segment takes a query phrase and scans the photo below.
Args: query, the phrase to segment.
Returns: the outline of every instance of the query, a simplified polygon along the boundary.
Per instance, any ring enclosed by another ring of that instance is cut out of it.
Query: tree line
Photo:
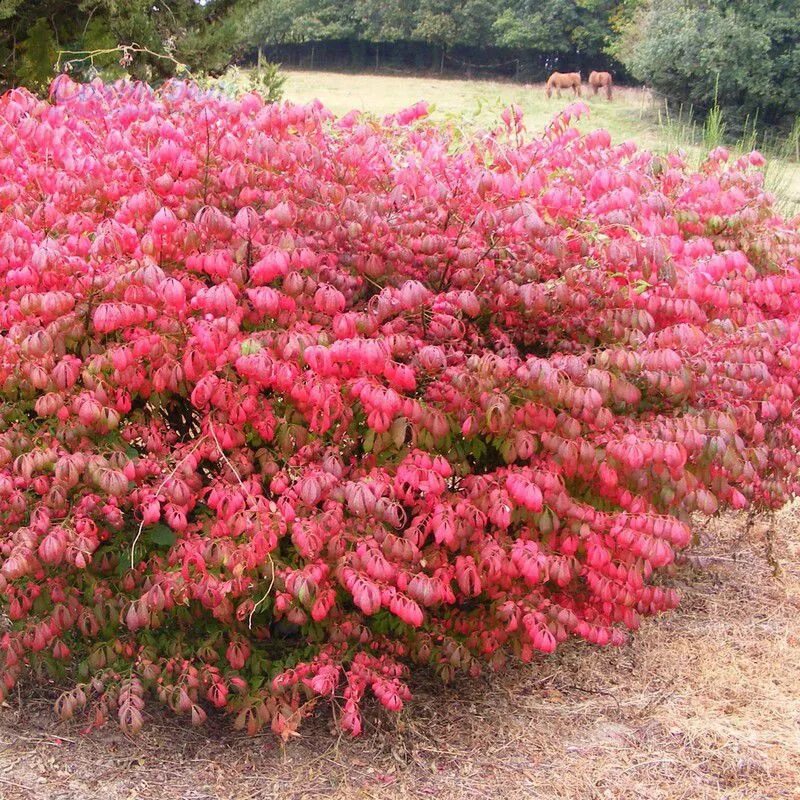
[[[617,21],[617,34],[609,48],[635,78],[703,114],[716,105],[735,123],[792,125],[800,115],[800,0],[629,0]]]
[[[543,80],[551,70],[610,69],[618,79],[642,81],[671,98],[703,111],[717,103],[733,118],[756,117],[767,123],[791,122],[800,110],[800,0],[481,0],[204,0],[0,0],[0,86],[46,87],[57,61],[84,76],[97,70],[110,77],[125,73],[155,81],[171,77],[182,63],[193,72],[218,73],[231,63],[253,61],[259,48],[272,60],[303,67],[432,71],[475,76],[489,74],[528,81]],[[122,66],[115,46],[136,43]]]
[[[249,57],[261,46],[271,57],[295,64],[314,67],[389,68],[462,72],[487,71],[534,80],[556,65],[569,70],[598,65],[622,67],[607,50],[612,40],[614,15],[625,4],[615,0],[507,0],[466,0],[457,4],[448,0],[207,0],[202,4],[192,0],[0,0],[0,25],[6,28],[0,39],[0,77],[6,84],[48,82],[58,50],[103,50],[118,42],[138,44],[155,52],[166,51],[195,71],[217,72],[233,60]],[[162,77],[174,71],[174,62],[141,52],[130,67]],[[94,57],[92,65],[109,68],[112,57]]]

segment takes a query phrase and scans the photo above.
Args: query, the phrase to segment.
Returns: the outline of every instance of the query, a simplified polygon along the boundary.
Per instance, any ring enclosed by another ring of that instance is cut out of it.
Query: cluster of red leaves
[[[615,645],[647,615],[675,606],[676,593],[652,580],[689,541],[691,513],[779,505],[798,488],[800,336],[800,225],[775,213],[755,153],[733,162],[719,149],[695,172],[677,154],[662,159],[596,131],[582,137],[570,122],[581,106],[564,111],[541,138],[527,138],[518,109],[506,111],[499,129],[463,141],[426,121],[424,105],[380,121],[354,113],[337,121],[319,105],[266,105],[255,94],[233,101],[178,83],[157,92],[135,85],[78,87],[62,77],[50,102],[17,90],[0,98],[0,590],[9,624],[0,641],[2,691],[7,693],[25,670],[47,670],[74,686],[56,704],[65,718],[83,708],[97,724],[113,714],[127,730],[138,730],[148,694],[199,724],[210,706],[226,710],[249,732],[267,725],[287,737],[321,697],[330,702],[341,727],[359,733],[361,700],[368,691],[395,711],[410,697],[403,679],[411,663],[431,664],[443,679],[551,651],[570,636]]]

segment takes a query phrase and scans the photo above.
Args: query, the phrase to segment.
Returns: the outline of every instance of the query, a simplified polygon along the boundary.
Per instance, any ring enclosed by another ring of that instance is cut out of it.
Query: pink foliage
[[[225,709],[250,733],[268,725],[287,738],[319,699],[337,698],[339,724],[356,735],[362,728],[360,704],[367,690],[394,711],[410,698],[404,679],[411,663],[431,664],[444,679],[548,652],[573,635],[600,645],[621,643],[641,617],[676,606],[676,592],[654,578],[690,540],[692,513],[779,506],[798,488],[800,336],[799,222],[780,218],[765,190],[758,154],[735,160],[719,149],[695,172],[676,154],[660,159],[598,131],[581,136],[571,122],[584,108],[567,109],[538,139],[526,136],[520,109],[508,109],[499,128],[464,141],[427,121],[424,103],[379,122],[355,113],[338,122],[321,105],[266,105],[254,94],[233,102],[178,83],[156,92],[133,84],[78,86],[61,77],[49,102],[16,89],[0,98],[0,585],[9,626],[0,639],[1,692],[7,693],[27,668],[44,666],[72,686],[56,704],[64,718],[84,708],[95,725],[114,714],[126,730],[138,730],[148,694],[199,725],[210,707]]]

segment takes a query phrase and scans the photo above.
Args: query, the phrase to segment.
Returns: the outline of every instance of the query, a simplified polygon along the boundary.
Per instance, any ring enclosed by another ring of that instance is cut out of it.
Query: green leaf
[[[173,546],[177,538],[174,531],[167,526],[161,523],[145,528],[145,535],[148,541],[155,545],[168,547]]]
[[[470,441],[471,446],[471,450],[474,457],[478,459],[482,458],[487,452],[487,447],[484,441],[478,438],[476,438]]]

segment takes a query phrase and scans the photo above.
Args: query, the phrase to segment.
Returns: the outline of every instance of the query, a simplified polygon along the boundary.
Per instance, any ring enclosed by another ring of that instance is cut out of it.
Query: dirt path
[[[356,741],[329,734],[325,715],[305,725],[301,737],[282,750],[271,733],[252,739],[235,734],[223,719],[198,730],[185,730],[168,717],[155,718],[138,739],[130,740],[113,727],[84,737],[77,727],[56,722],[46,701],[28,698],[21,709],[11,702],[0,715],[0,799],[11,800],[212,800],[331,798],[444,798],[612,800],[772,800],[800,798],[800,517],[788,510],[779,514],[770,533],[758,526],[746,537],[741,518],[710,525],[690,564],[681,567],[675,578],[684,598],[680,611],[648,622],[628,647],[603,651],[576,644],[541,664],[520,668],[495,679],[442,688],[432,684],[417,684],[415,700],[399,719],[372,711],[365,735]],[[780,574],[774,577],[769,548],[779,560]]]

